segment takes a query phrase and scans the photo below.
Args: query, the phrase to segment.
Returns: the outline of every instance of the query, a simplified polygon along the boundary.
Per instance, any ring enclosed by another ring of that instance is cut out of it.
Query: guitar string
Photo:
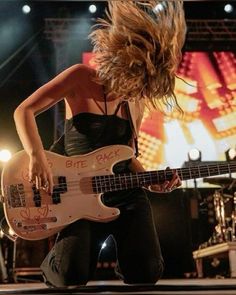
[[[149,181],[153,180],[153,177],[158,178],[158,180],[163,177],[158,177],[158,173],[165,177],[163,178],[169,177],[173,175],[174,170],[181,171],[182,180],[184,180],[184,176],[192,175],[191,170],[193,168],[199,170],[206,167],[212,171],[213,167],[220,168],[221,170],[219,174],[229,173],[228,169],[225,171],[222,170],[225,168],[229,168],[230,165],[230,170],[236,168],[236,164],[228,164],[226,165],[209,165],[211,166],[202,165],[189,168],[180,168],[168,170],[150,171],[133,173],[121,174],[98,175],[91,177],[83,177],[86,178],[90,178],[87,184],[83,185],[83,188],[89,187],[100,186],[104,187],[113,185],[115,186],[119,185],[121,186],[130,181],[131,183],[134,178],[137,178],[133,181],[138,184],[130,187],[137,187],[144,184]],[[63,182],[59,183],[56,192],[61,193],[66,192],[59,186],[67,185],[67,184],[71,186],[76,183],[78,186],[78,180],[76,179],[72,181]],[[200,178],[204,177],[202,170],[197,172],[201,172],[201,176],[194,178]],[[167,179],[162,179],[157,183],[162,183]],[[206,176],[212,176],[207,170]],[[32,190],[27,191],[23,191],[26,193],[32,192]],[[139,184],[137,180],[141,180]],[[9,185],[5,188],[10,187]]]
[[[195,168],[195,170],[199,170],[197,174],[202,174],[196,178],[201,178],[205,176],[213,176],[209,170],[212,170],[213,175],[227,174],[231,172],[236,172],[236,171],[228,171],[235,168],[236,170],[236,164],[230,164],[226,166],[220,166],[221,171],[219,172],[218,168],[220,168],[216,165],[213,166],[217,168],[217,174],[215,174],[215,169],[211,166],[202,166],[204,165],[187,168],[180,168],[168,170],[150,171],[131,173],[110,174],[104,175],[86,176],[80,179],[84,179],[88,178],[92,180],[92,184],[98,180],[104,182],[108,182],[109,184],[110,178],[114,179],[119,178],[129,179],[136,178],[147,178],[154,177],[160,175],[160,179],[162,176],[166,176],[167,178],[172,176],[175,170],[178,172],[178,171],[182,171],[181,173],[177,173],[181,176],[183,175],[189,177],[187,176],[193,174],[196,172],[191,173],[192,168]],[[74,180],[58,183],[58,185],[63,185],[75,183],[78,183],[78,179],[74,177]],[[200,171],[200,169],[204,168],[207,167],[207,171]],[[224,171],[223,170],[224,168],[228,168]],[[9,186],[11,185],[7,186],[5,187],[11,187]],[[192,177],[193,179],[196,177]],[[206,175],[202,175],[205,174],[206,172]],[[184,180],[184,176],[183,179],[181,180]],[[230,170],[229,168],[230,165]]]
[[[10,207],[30,207],[26,205],[28,204],[27,200],[31,199],[33,203],[32,195],[27,195],[23,197],[21,196],[15,200],[19,201],[18,202],[18,205],[20,202],[20,206],[14,204],[15,198],[13,201],[12,198],[8,199]],[[70,197],[70,198],[75,196],[78,197],[79,193],[77,189],[70,189],[70,194],[68,195],[59,196],[58,201],[59,199],[59,203],[61,203],[60,198]],[[45,200],[43,199],[43,195],[41,192],[40,197],[40,201],[42,201],[42,205],[38,206],[40,207],[43,205],[48,204],[53,205],[53,200],[55,200],[52,195],[52,199],[48,202],[46,199],[47,202],[45,204]],[[94,195],[92,194],[98,195],[104,193],[105,193],[105,191],[101,192],[97,191],[91,191],[91,193],[82,194],[85,195]],[[122,190],[122,188],[113,188],[112,191],[117,191]],[[63,194],[64,192],[65,191],[61,192]],[[45,192],[42,193],[46,194]],[[107,192],[109,191],[108,189]]]
[[[197,173],[200,176],[196,178],[201,178],[205,176],[210,176],[226,174],[231,173],[236,171],[230,171],[236,169],[236,162],[235,164],[219,165],[204,165],[194,166],[187,168],[179,168],[168,170],[148,171],[132,173],[109,174],[104,175],[86,176],[83,177],[86,178],[92,179],[92,182],[96,182],[96,179],[103,178],[101,177],[106,178],[101,181],[109,181],[108,177],[109,178],[118,178],[131,179],[138,176],[140,178],[151,177],[161,175],[160,178],[163,176],[171,177],[176,170],[178,174],[181,178],[182,175],[186,176],[190,175],[190,177],[197,171]],[[69,184],[69,183],[78,182],[77,178],[73,179],[75,180],[58,183],[58,185]],[[208,170],[206,171],[201,171],[201,169]],[[191,170],[196,170],[196,171],[191,172]],[[5,186],[6,188],[11,186],[9,185],[10,186]],[[224,172],[223,169],[227,169]],[[215,170],[217,170],[217,173],[215,173]],[[193,180],[196,177],[192,177]],[[206,175],[202,175],[205,174],[206,172]],[[183,179],[181,180],[184,180],[184,176]],[[220,169],[221,171],[218,170]],[[210,174],[213,173],[212,175]]]
[[[58,205],[53,203],[53,199],[48,201],[47,199],[45,200],[42,198],[41,197],[42,203],[39,207],[35,207],[37,206],[33,205],[33,201],[31,197],[30,196],[26,196],[24,199],[24,204],[16,205],[12,202],[10,204],[10,202],[7,204],[11,206],[8,206],[15,209],[26,208],[39,208],[45,205],[56,205],[54,206]],[[65,199],[66,197],[70,197],[70,199],[74,197],[77,198],[79,194],[77,190],[71,190],[70,193],[70,195],[64,195],[58,199],[60,200],[60,198]],[[27,200],[28,200],[31,199],[31,204],[26,204],[28,203]],[[59,201],[59,205],[61,202],[62,201]],[[96,193],[91,193],[94,194]],[[21,201],[22,203],[22,200]]]
[[[135,185],[135,187],[143,184],[146,182],[152,182],[161,184],[162,183],[166,180],[161,177],[160,176],[159,178],[157,173],[150,172],[150,175],[148,172],[148,175],[144,174],[141,175],[137,173],[135,176],[135,173],[129,175],[125,174],[126,175],[119,174],[115,175],[113,174],[101,176],[89,177],[84,177],[88,179],[87,183],[83,181],[83,188],[94,186],[115,186],[119,185],[121,186],[129,182],[132,184],[133,181]],[[62,192],[66,189],[62,187],[60,186],[64,186],[68,185],[71,186],[75,185],[78,186],[78,181],[76,178],[74,181],[60,182],[62,183],[57,184],[56,192]],[[164,178],[172,175],[172,173],[164,173]],[[197,178],[201,178],[205,176],[203,175],[199,176],[201,177],[194,177]],[[182,172],[182,176],[190,175],[188,174],[184,175]],[[19,187],[16,189],[20,191]],[[223,170],[222,172],[221,170],[222,174],[224,174]],[[229,171],[225,171],[226,174]],[[155,181],[154,179],[155,176]]]

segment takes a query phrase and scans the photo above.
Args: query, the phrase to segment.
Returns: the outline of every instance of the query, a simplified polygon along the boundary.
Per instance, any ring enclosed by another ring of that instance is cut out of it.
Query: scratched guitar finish
[[[4,199],[4,211],[8,224],[19,237],[30,240],[37,240],[46,238],[56,233],[70,223],[83,218],[102,222],[106,222],[115,219],[119,214],[119,210],[115,208],[108,208],[101,202],[99,193],[97,193],[97,187],[102,185],[102,179],[97,182],[93,180],[93,176],[112,174],[112,168],[115,163],[129,158],[133,156],[133,150],[119,145],[101,149],[85,155],[73,157],[66,157],[47,151],[46,152],[49,165],[52,170],[54,178],[54,188],[53,195],[49,196],[43,189],[38,190],[28,182],[28,155],[23,151],[18,152],[7,164],[4,169],[2,175],[2,187]]]
[[[104,205],[101,200],[101,194],[110,191],[115,191],[161,183],[172,178],[174,169],[131,173],[113,174],[113,166],[117,163],[134,157],[133,149],[127,146],[121,145],[115,145],[97,149],[99,150],[83,155],[72,157],[67,157],[46,151],[46,155],[53,174],[54,184],[53,194],[50,196],[42,189],[38,190],[35,186],[28,182],[28,170],[29,158],[25,151],[21,151],[15,154],[13,158],[7,163],[2,172],[2,178],[3,206],[6,219],[10,228],[14,231],[16,235],[24,239],[31,240],[38,240],[46,238],[57,233],[67,225],[79,219],[86,219],[101,222],[107,222],[113,220],[119,216],[120,211],[116,208],[111,208]],[[236,162],[232,162],[224,164],[201,165],[185,168],[176,168],[177,172],[181,180],[191,179],[236,172]]]

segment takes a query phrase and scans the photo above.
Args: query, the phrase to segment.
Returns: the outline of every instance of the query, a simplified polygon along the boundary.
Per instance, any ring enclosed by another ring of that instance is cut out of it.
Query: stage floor
[[[49,288],[43,283],[32,283],[2,284],[0,287],[0,294],[9,295],[33,294],[37,295],[60,294],[99,294],[103,295],[112,294],[110,295],[119,294],[142,294],[173,295],[188,295],[192,294],[197,295],[202,295],[206,294],[219,295],[236,294],[236,279],[207,279],[177,279],[169,280],[165,279],[161,280],[155,285],[150,286],[148,285],[140,285],[134,286],[126,285],[119,281],[92,281],[87,286],[70,289],[60,288]]]

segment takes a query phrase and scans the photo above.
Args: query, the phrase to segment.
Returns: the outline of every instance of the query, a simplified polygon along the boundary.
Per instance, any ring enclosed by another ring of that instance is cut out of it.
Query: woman
[[[181,57],[181,51],[185,36],[185,25],[182,1],[108,1],[109,7],[108,20],[100,20],[100,25],[90,36],[94,45],[94,51],[96,55],[96,70],[81,64],[70,67],[36,91],[19,105],[14,114],[17,130],[25,150],[29,156],[29,181],[34,182],[38,188],[46,188],[49,194],[53,191],[53,177],[47,162],[43,146],[36,126],[35,117],[61,100],[65,99],[66,111],[64,146],[66,156],[71,156],[87,153],[103,146],[117,144],[135,146],[135,135],[141,123],[144,105],[155,108],[167,105],[180,110],[174,92],[175,72]],[[120,209],[120,215],[116,220],[104,224],[85,220],[79,220],[69,225],[60,232],[53,248],[42,263],[41,267],[48,283],[57,287],[86,284],[93,276],[102,242],[111,234],[115,239],[117,254],[117,274],[128,284],[154,284],[161,276],[163,269],[163,261],[158,238],[154,224],[150,204],[143,188],[139,188],[103,194],[103,202],[108,206],[114,206]],[[114,173],[145,170],[135,156],[132,160],[120,162],[114,168]],[[169,192],[182,184],[175,171],[172,179],[160,185],[149,188],[158,192]]]

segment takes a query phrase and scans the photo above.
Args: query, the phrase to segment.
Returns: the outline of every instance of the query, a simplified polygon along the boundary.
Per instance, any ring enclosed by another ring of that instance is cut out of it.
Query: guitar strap
[[[55,140],[51,146],[50,146],[49,150],[56,153],[63,155],[66,155],[65,150],[64,142],[65,134],[64,132],[56,141]]]
[[[135,108],[135,104],[129,101],[125,104],[128,117],[132,132],[132,139],[134,143],[135,151],[135,153],[136,159],[139,155],[138,140],[137,127],[136,123]]]

